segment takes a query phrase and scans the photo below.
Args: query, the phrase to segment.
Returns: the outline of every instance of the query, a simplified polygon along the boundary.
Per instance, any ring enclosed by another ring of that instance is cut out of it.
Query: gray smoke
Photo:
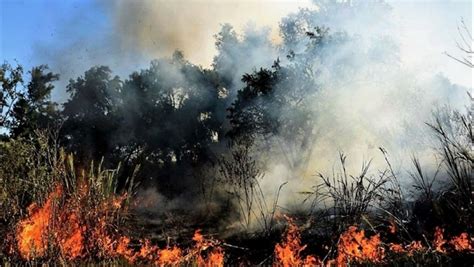
[[[289,167],[285,148],[293,147],[295,141],[288,136],[277,136],[268,141],[273,144],[272,151],[267,151],[271,157],[265,159],[265,175],[260,184],[271,204],[280,185],[288,181],[280,196],[280,206],[289,207],[301,203],[298,192],[307,190],[318,182],[315,176],[317,172],[330,172],[335,165],[340,151],[344,151],[349,157],[348,172],[357,172],[363,160],[373,159],[373,171],[385,164],[378,148],[383,146],[388,152],[397,173],[409,184],[406,173],[410,168],[410,156],[417,155],[428,168],[434,164],[432,156],[434,142],[425,123],[432,120],[433,111],[447,106],[462,110],[468,104],[466,94],[472,78],[470,72],[443,55],[443,51],[451,51],[455,45],[455,27],[463,13],[463,5],[451,3],[445,5],[428,3],[411,4],[399,2],[363,1],[321,1],[303,4],[305,8],[298,10],[293,2],[249,1],[240,2],[228,1],[129,1],[103,2],[104,8],[112,19],[114,32],[95,43],[84,54],[88,56],[85,65],[94,62],[110,65],[120,70],[141,65],[144,58],[170,56],[175,49],[183,50],[185,55],[192,63],[212,69],[228,80],[227,103],[231,103],[237,93],[244,85],[241,81],[242,74],[261,68],[269,68],[278,57],[283,67],[294,64],[286,58],[289,54],[296,54],[296,60],[304,60],[315,74],[315,83],[321,86],[317,93],[304,100],[313,114],[314,140],[306,149],[309,153],[306,166],[296,170]],[[306,53],[310,40],[306,32],[314,32],[317,26],[328,28],[330,36],[342,36],[345,41],[335,44],[331,43],[316,53]],[[179,200],[169,200],[151,190],[145,190],[143,194],[147,201],[166,202],[171,204],[160,204],[161,209],[166,209],[181,205]],[[186,77],[176,70],[168,69],[163,71],[162,80],[177,78],[199,83],[195,77]],[[62,66],[81,55],[72,53],[57,60],[57,65]],[[450,13],[443,11],[448,5],[454,11]],[[448,77],[453,78],[464,86],[452,82]],[[472,17],[464,17],[469,26]],[[79,40],[73,47],[83,45]],[[290,6],[293,13],[287,14]]]

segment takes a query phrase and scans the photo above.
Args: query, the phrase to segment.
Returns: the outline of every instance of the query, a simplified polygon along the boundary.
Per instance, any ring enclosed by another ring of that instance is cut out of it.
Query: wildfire
[[[121,234],[114,226],[114,218],[123,207],[125,195],[105,197],[96,203],[89,202],[91,191],[86,183],[81,183],[74,192],[66,193],[61,186],[56,186],[42,205],[34,203],[28,208],[28,216],[17,224],[15,235],[14,249],[22,259],[29,261],[42,258],[53,257],[58,253],[64,260],[75,260],[86,258],[106,259],[123,258],[131,264],[153,264],[157,266],[176,266],[190,263],[200,267],[217,267],[224,266],[225,254],[220,241],[204,236],[200,230],[195,231],[192,241],[195,245],[186,249],[168,245],[164,248],[160,248],[147,239],[137,240]],[[428,252],[447,253],[451,251],[473,252],[473,241],[466,232],[446,240],[444,230],[439,227],[435,228],[432,243],[424,247],[421,241],[412,241],[408,244],[390,243],[386,245],[382,242],[379,233],[367,237],[364,230],[351,226],[340,235],[334,257],[323,262],[317,255],[302,255],[307,246],[302,244],[300,230],[293,219],[285,216],[288,225],[283,240],[274,246],[275,266],[346,266],[352,263],[386,263],[386,253],[405,254],[410,256],[417,252]],[[393,229],[389,227],[390,232],[395,232],[396,228],[392,225]]]
[[[285,217],[288,222],[288,227],[286,231],[286,235],[284,240],[280,243],[276,244],[275,249],[275,254],[278,266],[290,267],[291,266],[314,266],[321,265],[321,261],[317,257],[309,255],[304,258],[301,257],[301,253],[306,247],[306,245],[302,245],[300,235],[299,229],[290,217]]]
[[[425,249],[421,242],[422,241],[412,241],[412,242],[405,246],[401,244],[391,243],[389,245],[389,250],[395,253],[401,254],[399,253],[405,253],[409,256],[412,256],[413,254],[414,253],[422,251]]]
[[[462,233],[458,236],[453,238],[449,243],[454,246],[455,250],[458,251],[473,251],[472,242],[473,241],[469,240],[469,237],[467,233]]]
[[[140,244],[139,249],[133,249],[131,245],[132,241],[130,237],[118,235],[111,227],[112,223],[111,217],[121,208],[126,196],[122,195],[102,199],[100,203],[95,203],[91,206],[88,202],[90,191],[86,183],[79,184],[75,193],[68,195],[64,194],[62,187],[58,186],[48,197],[43,206],[33,203],[28,210],[28,217],[18,223],[16,235],[16,245],[19,256],[25,260],[31,260],[46,257],[48,252],[58,251],[65,260],[74,260],[87,257],[102,258],[111,258],[122,257],[130,263],[152,263],[158,266],[178,265],[185,262],[194,261],[199,267],[219,267],[224,265],[224,252],[217,240],[204,238],[199,229],[195,233],[193,239],[195,246],[185,251],[175,246],[171,246],[161,249],[146,239],[136,241]]]
[[[342,234],[341,234],[338,246],[338,255],[336,259],[338,266],[342,266],[347,263],[355,261],[356,262],[364,262],[364,261],[377,263],[382,261],[385,256],[384,249],[381,243],[379,234],[374,235],[369,238],[366,237],[364,230],[358,230],[356,226],[350,226],[348,230]]]
[[[412,241],[408,244],[389,243],[387,246],[380,240],[380,233],[367,237],[364,230],[360,230],[355,226],[350,226],[345,232],[340,235],[337,247],[337,253],[334,258],[323,262],[317,256],[309,255],[304,258],[301,257],[301,252],[307,247],[301,243],[299,228],[291,218],[285,217],[288,222],[288,227],[281,243],[276,244],[275,249],[275,266],[294,266],[348,266],[352,263],[362,263],[369,262],[377,264],[386,263],[386,247],[391,252],[397,254],[405,254],[411,257],[414,253],[421,252],[428,252],[427,248],[423,246],[421,241]],[[433,251],[447,253],[446,244],[451,245],[455,251],[474,251],[472,247],[472,241],[467,233],[462,233],[458,236],[453,237],[450,241],[444,240],[444,229],[437,227],[434,233],[434,239],[432,243]]]
[[[42,207],[40,207],[35,203],[31,204],[28,208],[29,217],[19,222],[17,237],[17,242],[19,253],[23,258],[28,260],[43,256],[47,250],[48,244],[48,230],[52,222],[52,217],[51,215],[53,211],[54,201],[58,199],[62,192],[61,187],[57,187],[55,191],[51,193]]]
[[[198,266],[207,267],[215,267],[224,266],[224,254],[222,248],[219,246],[217,241],[213,240],[208,240],[203,237],[200,230],[196,230],[193,239],[196,243],[193,254],[197,254],[197,262]],[[203,257],[202,253],[210,248],[213,248],[209,253],[206,258]]]

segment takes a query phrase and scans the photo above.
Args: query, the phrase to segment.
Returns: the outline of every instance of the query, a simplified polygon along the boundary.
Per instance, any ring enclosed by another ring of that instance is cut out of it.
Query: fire
[[[159,252],[159,258],[157,262],[156,261],[157,265],[162,266],[169,264],[173,265],[177,264],[181,261],[182,257],[182,250],[177,247],[172,247],[174,248],[168,248],[164,249]]]
[[[51,193],[42,207],[38,207],[36,203],[31,204],[28,209],[29,217],[19,222],[17,233],[17,242],[19,253],[24,259],[28,260],[44,256],[48,247],[48,231],[52,223],[52,215],[54,207],[54,201],[58,199],[62,192],[61,187],[57,187],[55,191]]]
[[[86,226],[81,226],[77,213],[72,213],[66,217],[67,223],[61,224],[66,227],[60,227],[62,231],[58,233],[60,249],[66,259],[73,259],[78,258],[82,256],[82,251],[84,247],[84,238],[83,233],[86,232]]]
[[[433,244],[435,251],[442,253],[445,253],[446,251],[444,247],[444,246],[447,242],[444,238],[444,229],[440,228],[441,227],[436,227],[435,230]]]
[[[16,234],[17,246],[19,254],[23,259],[28,260],[45,257],[48,251],[59,251],[61,255],[64,259],[73,260],[87,256],[110,256],[113,249],[112,244],[114,239],[108,232],[109,223],[108,213],[112,214],[120,208],[118,203],[123,201],[125,197],[112,197],[109,199],[105,199],[100,203],[93,203],[93,205],[88,205],[86,201],[89,197],[90,191],[88,186],[84,181],[77,186],[77,191],[66,194],[61,186],[56,186],[54,191],[50,194],[44,204],[41,206],[36,203],[31,204],[29,208],[28,217],[22,220],[18,224]],[[97,255],[91,255],[92,251],[103,251]],[[117,250],[120,250],[122,243],[118,242]],[[84,238],[87,236],[92,237],[87,240]]]
[[[321,261],[316,257],[310,255],[304,258],[301,257],[301,253],[307,246],[301,244],[301,239],[299,229],[290,217],[285,217],[288,222],[288,227],[286,231],[286,235],[284,240],[280,243],[276,244],[275,249],[275,254],[278,267],[279,266],[289,267],[292,266],[312,266],[321,265]]]
[[[224,266],[224,254],[222,249],[219,245],[219,242],[214,240],[209,240],[205,239],[201,233],[201,230],[196,230],[194,234],[193,239],[196,243],[194,250],[191,254],[197,254],[197,262],[198,266],[203,267],[217,267]],[[211,251],[207,255],[207,257],[203,257],[202,253],[209,249],[211,247]]]
[[[459,235],[454,237],[450,240],[449,241],[444,238],[444,231],[441,227],[436,227],[435,230],[433,244],[435,251],[441,253],[447,253],[446,245],[451,245],[454,250],[457,251],[474,251],[472,247],[472,242],[470,239],[468,234],[464,232]]]
[[[389,245],[389,250],[392,252],[400,254],[400,253],[404,253],[408,255],[408,256],[412,256],[413,254],[414,253],[422,251],[425,249],[423,245],[422,246],[421,241],[412,241],[412,242],[405,246],[401,244],[391,243]]]
[[[121,237],[118,242],[118,245],[116,249],[116,253],[119,255],[123,257],[130,262],[133,263],[135,260],[136,259],[135,254],[131,249],[129,249],[130,238],[126,237]]]
[[[458,236],[453,237],[450,241],[445,240],[444,235],[444,229],[436,227],[432,244],[433,250],[429,250],[423,245],[421,241],[412,241],[407,244],[390,243],[386,245],[382,242],[378,233],[367,238],[364,230],[360,230],[355,226],[351,226],[345,232],[340,235],[337,247],[337,253],[334,258],[323,262],[317,256],[309,255],[303,258],[300,253],[307,247],[301,243],[299,229],[291,218],[285,217],[289,223],[283,241],[275,245],[275,266],[282,266],[286,267],[295,266],[347,266],[353,263],[363,264],[368,262],[378,264],[386,264],[386,248],[391,252],[397,254],[404,254],[411,257],[415,253],[432,251],[446,253],[448,252],[447,244],[451,245],[455,251],[474,251],[472,247],[472,241],[467,233],[462,233]]]
[[[16,236],[16,246],[20,256],[25,260],[31,260],[48,256],[47,251],[58,251],[65,260],[74,260],[87,257],[102,258],[116,258],[120,257],[132,264],[145,263],[152,263],[158,266],[177,265],[188,262],[193,261],[200,267],[219,267],[224,265],[224,252],[217,240],[205,238],[200,231],[196,231],[192,239],[195,243],[194,247],[185,251],[175,246],[161,249],[146,239],[135,241],[140,244],[139,249],[133,249],[131,245],[133,241],[129,236],[122,236],[111,228],[113,222],[110,218],[121,208],[126,196],[114,196],[102,199],[100,203],[89,203],[91,191],[86,183],[81,183],[76,190],[68,195],[64,193],[62,187],[58,186],[48,197],[43,206],[33,203],[29,208],[28,217],[22,220],[18,224]]]
[[[197,229],[192,240],[196,243],[195,246],[186,253],[181,249],[175,246],[162,249],[154,245],[148,240],[141,241],[140,249],[137,252],[130,248],[131,239],[127,237],[121,237],[114,252],[116,256],[120,256],[127,260],[130,264],[137,264],[138,262],[153,263],[158,266],[180,265],[193,260],[199,267],[220,267],[224,265],[224,253],[222,248],[218,245],[219,241],[204,238],[199,229],[198,231]]]
[[[449,243],[454,247],[456,251],[473,251],[472,242],[471,242],[467,233],[462,233],[458,236],[453,238]]]
[[[385,256],[384,249],[381,242],[379,234],[374,235],[369,238],[366,237],[364,230],[358,230],[356,226],[350,226],[349,229],[340,236],[338,247],[338,255],[336,261],[338,266],[342,266],[350,262],[363,262],[365,261],[377,263],[382,261]]]
[[[397,227],[394,221],[392,220],[391,219],[389,227],[389,231],[391,234],[395,234],[397,231]]]
[[[28,216],[17,224],[12,252],[15,251],[25,261],[58,256],[50,254],[57,252],[64,260],[75,260],[88,258],[105,259],[122,258],[134,265],[141,264],[163,266],[192,264],[201,267],[217,267],[224,266],[225,254],[220,241],[203,235],[201,230],[196,230],[192,238],[194,245],[186,249],[168,245],[164,248],[160,248],[147,239],[138,240],[122,234],[114,227],[114,218],[123,208],[126,195],[104,197],[98,202],[90,202],[92,191],[85,182],[79,184],[74,192],[65,192],[61,186],[56,186],[42,205],[33,202],[28,209]],[[337,251],[333,258],[324,262],[316,255],[302,255],[307,246],[302,244],[300,230],[292,219],[285,216],[288,224],[283,240],[274,246],[275,266],[347,266],[348,264],[369,262],[378,264],[385,263],[386,251],[411,256],[419,251],[427,252],[448,253],[454,251],[473,252],[473,241],[467,233],[462,233],[447,240],[443,229],[439,227],[435,228],[431,245],[423,246],[421,241],[412,241],[408,244],[390,243],[386,245],[381,241],[379,233],[367,237],[365,231],[352,225],[340,235],[337,245]],[[388,231],[397,232],[394,223]]]

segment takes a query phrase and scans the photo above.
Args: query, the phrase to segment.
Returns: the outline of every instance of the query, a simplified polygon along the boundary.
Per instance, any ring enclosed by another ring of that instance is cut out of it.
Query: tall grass
[[[37,207],[41,207],[50,194],[60,188],[62,193],[54,206],[53,217],[70,212],[76,212],[81,219],[80,224],[86,226],[84,234],[87,236],[98,223],[98,219],[103,220],[106,225],[103,230],[108,231],[112,228],[118,229],[127,218],[127,211],[126,206],[136,187],[133,176],[126,180],[125,187],[118,193],[118,179],[120,171],[120,166],[113,170],[104,169],[101,161],[97,165],[93,162],[88,166],[75,166],[73,156],[65,153],[53,140],[54,134],[48,131],[37,132],[34,139],[21,139],[11,140],[0,144],[0,160],[4,163],[0,165],[0,215],[1,225],[0,230],[8,230],[4,233],[0,232],[0,236],[4,238],[2,242],[2,248],[15,246],[14,234],[17,230],[17,223],[28,216],[28,207],[34,203]],[[55,242],[48,242],[47,254],[42,258],[49,259],[60,259]],[[87,249],[89,254],[100,256],[100,243],[87,243]],[[121,206],[117,208],[109,208],[113,200],[120,195]],[[3,249],[0,253],[7,252],[5,256],[14,262],[19,256]],[[69,210],[65,213],[57,208]],[[56,218],[60,222],[65,218]],[[94,239],[86,242],[96,242]]]

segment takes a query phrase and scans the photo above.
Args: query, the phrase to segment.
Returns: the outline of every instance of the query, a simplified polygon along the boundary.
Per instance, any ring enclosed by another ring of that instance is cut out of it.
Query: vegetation
[[[299,179],[308,167],[320,133],[326,131],[321,122],[330,90],[341,85],[340,80],[363,73],[356,60],[379,67],[397,53],[375,56],[373,51],[348,51],[347,46],[359,38],[315,25],[310,11],[302,10],[299,14],[281,21],[283,48],[287,54],[286,59],[271,58],[269,67],[234,73],[240,64],[233,56],[250,49],[259,38],[241,41],[227,24],[217,36],[218,55],[209,69],[192,64],[178,50],[171,58],[154,60],[147,68],[133,72],[126,78],[117,77],[107,66],[93,66],[81,76],[70,80],[65,90],[70,96],[63,104],[55,103],[50,97],[60,77],[43,64],[25,73],[21,65],[13,66],[6,62],[0,67],[0,236],[2,240],[1,263],[63,264],[70,263],[138,264],[220,266],[224,264],[294,266],[330,264],[339,265],[454,265],[474,263],[474,167],[472,114],[445,109],[436,114],[431,122],[419,125],[430,130],[436,141],[436,170],[423,168],[422,159],[412,156],[413,166],[409,174],[412,179],[412,196],[401,184],[400,172],[395,172],[389,158],[390,152],[380,147],[385,167],[379,170],[372,169],[371,161],[363,163],[360,173],[352,176],[347,167],[348,158],[340,152],[340,169],[327,176],[322,169],[311,191],[294,193],[306,197],[298,208],[288,209],[279,205],[282,191],[288,183],[280,182],[274,196],[266,193],[264,179],[275,160],[285,167],[285,181]],[[147,197],[154,198],[153,207],[147,208]],[[339,4],[328,4],[327,13]],[[335,50],[343,52],[333,59]]]

